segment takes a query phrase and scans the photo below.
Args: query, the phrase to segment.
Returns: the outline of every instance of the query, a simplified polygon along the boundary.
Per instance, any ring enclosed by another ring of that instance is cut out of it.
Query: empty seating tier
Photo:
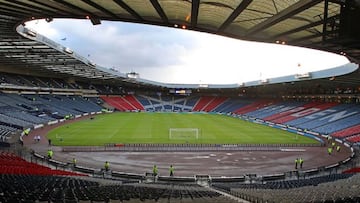
[[[34,163],[28,162],[25,160],[11,153],[5,152],[0,152],[0,174],[13,174],[34,175],[55,175],[80,176],[83,174],[80,174],[68,171],[56,170]]]

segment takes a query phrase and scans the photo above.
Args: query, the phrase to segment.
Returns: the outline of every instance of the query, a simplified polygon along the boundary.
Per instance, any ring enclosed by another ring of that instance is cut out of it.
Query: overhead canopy
[[[113,79],[114,75],[91,67],[87,62],[77,60],[64,51],[60,52],[46,45],[19,36],[15,30],[16,25],[26,21],[37,19],[46,19],[49,23],[55,18],[65,18],[88,19],[95,25],[104,20],[131,22],[165,26],[207,32],[239,39],[294,45],[307,47],[329,51],[348,56],[352,60],[358,63],[360,59],[360,24],[356,21],[359,19],[360,7],[358,1],[344,0],[214,0],[98,0],[15,0],[11,1],[0,0],[0,64],[11,67],[32,68],[37,69],[43,73],[56,71],[60,74],[68,74],[81,77],[94,78]]]

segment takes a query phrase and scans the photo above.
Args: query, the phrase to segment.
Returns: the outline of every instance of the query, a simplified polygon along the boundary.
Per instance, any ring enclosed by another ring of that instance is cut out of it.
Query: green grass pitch
[[[317,143],[317,141],[304,136],[296,136],[296,134],[254,123],[223,115],[207,114],[177,113],[114,113],[98,115],[93,119],[87,119],[80,121],[63,125],[50,131],[48,135],[54,145],[73,146],[86,146],[95,145],[99,146],[108,143],[181,143],[243,144],[247,143],[252,144],[262,143],[267,144],[292,143]],[[193,136],[188,138],[174,139],[169,139],[169,128],[199,128],[198,140]]]

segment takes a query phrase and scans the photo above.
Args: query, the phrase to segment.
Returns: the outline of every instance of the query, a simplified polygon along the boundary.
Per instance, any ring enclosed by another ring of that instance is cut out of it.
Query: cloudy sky
[[[93,26],[89,20],[74,20],[56,19],[50,23],[40,20],[30,22],[25,25],[35,30],[39,33],[71,49],[101,66],[108,68],[114,68],[124,73],[133,72],[139,73],[141,78],[169,83],[222,84],[231,84],[318,70],[337,67],[349,62],[345,57],[320,51],[282,45],[248,42],[202,33],[179,29],[129,23],[111,22],[102,21],[101,25]]]

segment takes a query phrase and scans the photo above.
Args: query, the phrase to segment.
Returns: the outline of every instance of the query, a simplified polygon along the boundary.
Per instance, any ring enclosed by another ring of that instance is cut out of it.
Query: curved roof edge
[[[100,66],[89,60],[81,55],[74,52],[68,48],[50,39],[31,30],[26,28],[22,25],[19,25],[16,29],[18,33],[27,38],[44,44],[77,60],[82,63],[86,65],[89,69],[94,68],[102,72],[105,72],[112,75],[116,78],[121,78],[128,82],[138,84],[142,84],[170,88],[193,89],[221,89],[247,87],[281,83],[292,82],[317,79],[334,77],[344,75],[351,73],[355,71],[360,67],[354,63],[349,63],[341,66],[323,70],[311,72],[297,74],[261,80],[257,80],[248,82],[231,84],[179,84],[165,83],[139,78],[134,78],[128,77],[127,73],[122,73],[112,69]]]
[[[285,76],[273,78],[268,79],[264,81],[256,81],[246,82],[243,87],[255,86],[267,84],[273,84],[291,82],[297,82],[299,81],[310,80],[328,78],[340,76],[344,75],[349,74],[359,69],[359,65],[354,63],[347,63],[347,64],[340,66],[323,70],[316,71],[303,73],[296,74]]]

